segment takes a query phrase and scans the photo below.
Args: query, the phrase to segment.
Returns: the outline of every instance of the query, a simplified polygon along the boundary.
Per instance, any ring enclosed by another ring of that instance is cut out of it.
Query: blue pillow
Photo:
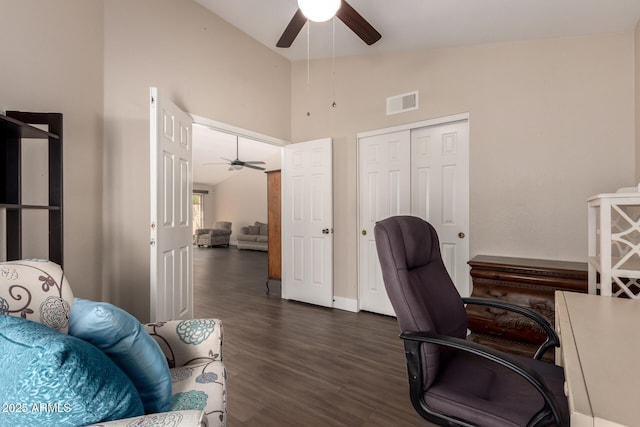
[[[44,325],[22,318],[1,314],[0,320],[0,394],[3,406],[0,416],[0,425],[78,426],[143,415],[143,407],[138,394],[131,382],[123,372],[97,348],[79,339],[59,332]]]
[[[104,352],[129,378],[137,389],[142,401],[146,413],[166,412],[171,409],[172,388],[170,372],[166,359],[159,346],[143,327],[137,319],[125,311],[109,303],[90,301],[76,297],[70,313],[69,334],[82,339],[92,344]]]

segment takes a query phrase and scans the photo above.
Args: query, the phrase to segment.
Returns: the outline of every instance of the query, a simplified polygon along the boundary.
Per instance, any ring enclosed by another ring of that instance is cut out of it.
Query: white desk
[[[555,295],[556,305],[556,328],[560,336],[561,346],[556,352],[556,363],[564,367],[566,379],[565,389],[568,399],[572,427],[593,426],[640,426],[640,301],[569,292],[557,291]]]

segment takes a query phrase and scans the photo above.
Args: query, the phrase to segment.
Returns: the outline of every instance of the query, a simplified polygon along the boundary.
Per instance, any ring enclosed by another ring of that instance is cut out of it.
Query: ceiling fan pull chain
[[[336,17],[334,16],[332,20],[332,88],[333,92],[332,97],[333,101],[332,106],[334,109],[337,105],[335,101],[336,86],[335,71],[335,27]]]
[[[307,21],[307,86],[306,84],[307,111],[306,115],[309,116],[311,115],[309,105],[310,107],[310,29],[311,23]]]

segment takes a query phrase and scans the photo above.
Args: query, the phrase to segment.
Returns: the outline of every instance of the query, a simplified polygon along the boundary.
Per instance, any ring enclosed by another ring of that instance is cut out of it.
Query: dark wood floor
[[[365,312],[355,313],[319,307],[281,299],[278,285],[273,286],[270,296],[265,293],[267,252],[242,251],[232,248],[194,248],[195,317],[218,317],[224,324],[224,358],[228,373],[228,427],[277,427],[349,426],[387,427],[430,426],[414,412],[409,401],[403,350],[395,318]]]

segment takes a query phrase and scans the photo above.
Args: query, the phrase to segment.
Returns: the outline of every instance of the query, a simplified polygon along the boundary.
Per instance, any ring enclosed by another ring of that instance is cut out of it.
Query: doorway
[[[248,268],[255,268],[255,263],[266,257],[267,252],[238,249],[238,237],[243,227],[253,226],[255,222],[268,223],[267,194],[267,171],[281,169],[282,150],[286,142],[275,138],[201,117],[193,115],[193,191],[201,196],[202,228],[211,228],[216,221],[231,222],[230,246],[194,247],[195,252],[206,252],[206,257],[199,257],[206,260],[212,256],[229,256],[225,252],[234,252],[233,258],[235,265],[246,258]],[[194,262],[194,278],[204,273],[202,263]],[[223,280],[220,275],[208,275],[208,280]],[[263,286],[269,275],[265,266]]]
[[[232,221],[232,243],[235,247],[237,234],[243,226],[253,225],[255,221],[267,222],[266,171],[281,169],[282,149],[287,142],[248,130],[235,127],[209,119],[193,115],[193,177],[194,189],[203,193],[203,228],[211,227],[215,221]],[[243,167],[236,160],[250,164]]]

